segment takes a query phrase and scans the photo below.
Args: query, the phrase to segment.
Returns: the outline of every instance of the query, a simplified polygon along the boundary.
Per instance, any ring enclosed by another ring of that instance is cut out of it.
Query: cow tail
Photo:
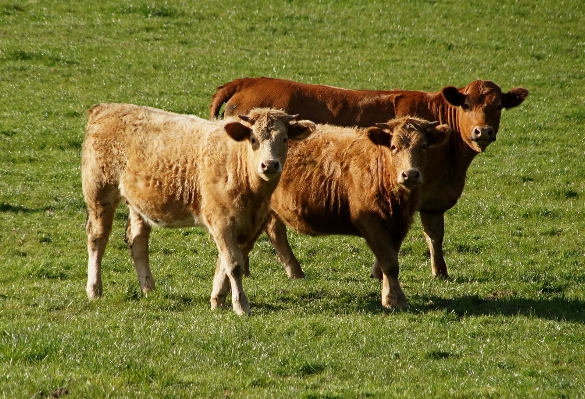
[[[210,106],[210,110],[209,119],[211,120],[218,119],[220,115],[219,114],[223,104],[227,103],[232,96],[238,91],[239,87],[238,81],[233,81],[218,87],[216,92],[213,94],[212,99]],[[222,113],[221,118],[225,115]]]

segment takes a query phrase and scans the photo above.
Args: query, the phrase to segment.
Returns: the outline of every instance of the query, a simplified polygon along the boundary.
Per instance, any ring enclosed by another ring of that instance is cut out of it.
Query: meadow
[[[106,0],[100,1],[0,0],[0,398],[303,398],[307,399],[417,397],[585,398],[585,132],[585,3],[580,0],[495,1],[375,0],[190,1]],[[89,302],[85,292],[87,265],[84,203],[81,191],[80,156],[88,107],[99,102],[126,102],[208,117],[208,104],[217,86],[244,76],[269,76],[357,89],[411,89],[435,91],[446,85],[462,86],[475,79],[492,79],[506,91],[518,85],[531,91],[522,106],[503,113],[499,137],[470,167],[463,197],[446,215],[445,253],[451,280],[433,281],[420,222],[416,221],[402,247],[400,280],[412,307],[403,313],[386,310],[380,305],[380,283],[369,278],[373,257],[362,239],[351,237],[309,237],[290,233],[291,244],[308,277],[304,280],[289,281],[266,237],[262,236],[251,255],[252,277],[243,281],[254,315],[240,318],[230,310],[210,311],[209,298],[217,253],[212,239],[203,229],[155,229],[150,240],[151,265],[158,291],[143,297],[123,238],[127,209],[121,204],[103,263],[104,298]]]

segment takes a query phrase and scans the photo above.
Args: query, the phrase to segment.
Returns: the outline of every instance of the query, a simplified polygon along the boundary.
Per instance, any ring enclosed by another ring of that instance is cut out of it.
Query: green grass
[[[584,190],[585,94],[585,4],[581,1],[494,1],[472,2],[423,0],[386,2],[364,1],[204,2],[172,1],[0,1],[0,398],[44,398],[69,392],[67,397],[84,398],[202,397],[269,398],[505,397],[582,398],[585,373],[585,224]],[[228,311],[211,312],[209,302],[216,251],[212,239],[199,229],[154,230],[151,241],[151,262],[158,289],[154,294],[142,298],[123,238],[126,210],[121,206],[104,261],[104,298],[90,303],[85,296],[86,262],[85,210],[80,183],[80,152],[87,109],[96,102],[127,102],[207,117],[210,98],[217,86],[239,77],[263,75],[352,88],[437,90],[446,85],[462,86],[477,78],[492,79],[505,90],[518,85],[532,92],[521,107],[503,113],[499,139],[472,163],[463,197],[446,216],[445,250],[452,281],[442,282],[431,279],[427,249],[417,221],[401,251],[401,280],[412,310],[391,313],[380,306],[380,284],[368,278],[372,256],[361,239],[344,237],[313,238],[290,234],[291,243],[308,276],[304,281],[288,281],[266,238],[262,236],[251,257],[253,277],[243,282],[252,305],[253,317],[241,318]]]

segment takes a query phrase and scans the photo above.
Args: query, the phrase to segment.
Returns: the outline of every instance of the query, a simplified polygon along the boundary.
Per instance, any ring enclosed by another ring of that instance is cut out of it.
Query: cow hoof
[[[236,314],[241,315],[251,315],[250,306],[247,297],[243,293],[239,295],[239,298],[232,298],[233,305],[233,309]]]
[[[102,295],[102,288],[101,284],[97,285],[88,285],[86,289],[86,292],[89,300],[99,299]]]
[[[149,293],[155,290],[155,284],[154,280],[151,275],[150,277],[147,277],[139,279],[140,284],[142,293],[146,296]]]
[[[149,297],[147,296],[155,291],[155,289],[154,284],[150,287],[142,287],[142,293],[145,297]]]
[[[447,272],[441,273],[443,272],[438,272],[440,273],[433,274],[433,277],[438,280],[442,280],[445,281],[450,280],[450,277]]]
[[[224,295],[220,295],[222,296],[212,297],[211,300],[211,309],[217,309],[224,308],[225,306],[226,296]]]
[[[287,274],[289,279],[303,279],[306,277],[304,272],[302,270],[298,271],[291,271],[287,270]]]
[[[305,278],[305,274],[300,265],[298,262],[291,262],[284,264],[283,262],[283,267],[285,270],[289,279],[301,279]]]
[[[409,304],[405,297],[401,298],[395,298],[386,297],[382,299],[382,304],[385,308],[395,310],[406,310],[409,308]]]

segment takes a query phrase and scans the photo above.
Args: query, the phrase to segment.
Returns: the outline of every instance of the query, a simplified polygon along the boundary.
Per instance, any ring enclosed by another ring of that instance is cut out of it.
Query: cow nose
[[[399,179],[399,183],[404,185],[407,186],[412,186],[420,184],[422,180],[420,171],[418,169],[412,168],[413,169],[403,170],[400,174]]]
[[[471,137],[472,140],[477,141],[495,141],[496,139],[496,135],[494,130],[492,126],[486,125],[482,126],[478,126],[474,127]]]
[[[267,174],[272,174],[279,173],[281,170],[280,162],[278,160],[270,159],[271,160],[266,160],[262,162],[261,163],[261,169],[262,173]]]

